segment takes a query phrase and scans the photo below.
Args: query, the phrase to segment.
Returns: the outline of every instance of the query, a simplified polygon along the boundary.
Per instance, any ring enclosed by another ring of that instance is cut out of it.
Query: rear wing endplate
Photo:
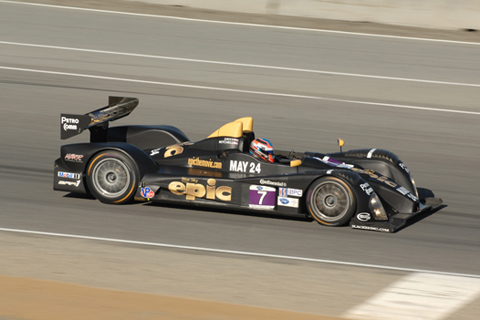
[[[129,115],[137,106],[139,102],[138,98],[118,97],[110,96],[108,106],[95,110],[84,115],[68,114],[61,114],[60,118],[61,134],[61,139],[67,139],[81,133],[86,129],[89,129],[91,133],[91,142],[102,142],[107,141],[108,122],[117,120]]]

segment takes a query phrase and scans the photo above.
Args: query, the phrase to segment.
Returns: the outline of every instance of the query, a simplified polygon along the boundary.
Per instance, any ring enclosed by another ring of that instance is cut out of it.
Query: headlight
[[[369,202],[369,207],[370,211],[374,214],[376,220],[388,220],[388,217],[381,202],[379,198],[376,194],[377,193],[373,192],[370,197]]]

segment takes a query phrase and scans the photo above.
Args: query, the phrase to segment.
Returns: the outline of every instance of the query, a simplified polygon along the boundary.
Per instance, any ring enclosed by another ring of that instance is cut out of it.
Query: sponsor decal
[[[81,180],[73,181],[67,181],[62,180],[58,181],[59,186],[60,185],[64,185],[78,187],[81,182]]]
[[[368,174],[370,177],[386,184],[396,189],[396,191],[408,197],[413,201],[418,201],[418,199],[406,189],[404,187],[400,186],[387,178],[387,177],[383,176],[379,176],[375,174],[373,170],[364,170],[356,168],[352,168],[352,172],[353,171],[360,173]],[[367,189],[364,189],[361,184],[360,187],[368,194]]]
[[[249,207],[255,209],[269,210],[273,210],[275,207],[276,189],[272,187],[261,186],[257,185],[251,185],[249,188]]]
[[[405,171],[409,174],[410,174],[409,170],[408,169],[404,163],[400,162],[399,163],[398,165]]]
[[[360,188],[368,195],[371,195],[374,191],[372,187],[367,183],[362,183],[364,184],[360,184]]]
[[[364,170],[357,168],[354,167],[350,170],[360,173],[367,174],[372,178],[384,183],[394,188],[398,186],[398,185],[384,176],[379,176],[372,170],[368,169]]]
[[[418,198],[411,193],[407,194],[407,195],[412,201],[417,202],[418,200]]]
[[[395,190],[397,190],[397,191],[403,195],[404,195],[408,197],[413,201],[418,201],[418,199],[406,189],[402,186],[401,186]]]
[[[261,179],[260,182],[260,184],[266,185],[270,185],[275,186],[284,187],[286,186],[286,182],[273,181],[266,179]]]
[[[279,196],[282,197],[292,196],[297,197],[302,197],[303,193],[304,192],[300,189],[286,188],[279,188]]]
[[[400,187],[396,189],[397,191],[403,195],[405,195],[409,193],[409,191],[403,187]]]
[[[369,226],[355,225],[351,225],[352,228],[368,230],[384,232],[390,232],[390,230],[386,228],[382,228]]]
[[[370,213],[364,212],[360,212],[362,213],[358,213],[356,217],[357,217],[358,220],[365,222],[369,221],[371,218],[371,217]]]
[[[158,149],[154,149],[150,151],[150,156],[153,156],[160,153],[160,150],[164,148],[156,148]]]
[[[231,201],[232,188],[228,186],[216,186],[216,179],[208,179],[206,187],[204,184],[198,183],[198,180],[194,179],[186,178],[182,178],[182,181],[172,181],[168,187],[169,191],[176,195],[185,195],[187,200],[194,200],[197,198],[204,198],[208,199],[213,200]]]
[[[160,153],[163,150],[165,150],[164,157],[165,158],[181,154],[184,150],[184,146],[188,145],[192,145],[194,143],[186,141],[188,142],[186,142],[181,143],[165,147],[154,149],[150,151],[150,156],[153,156]]]
[[[354,167],[354,166],[350,164],[346,164],[342,162],[335,159],[331,158],[327,156],[322,157],[324,158],[314,157],[313,158],[331,166],[333,166],[339,168],[343,168],[350,169]]]
[[[295,198],[282,197],[278,197],[277,205],[282,206],[284,206],[298,208],[299,204],[299,199]]]
[[[230,160],[230,171],[248,173],[261,173],[261,163],[257,163],[253,162],[245,161]]]
[[[61,139],[66,139],[80,133],[93,121],[89,115],[60,114],[60,117]]]
[[[155,194],[151,188],[147,187],[143,188],[141,188],[141,196],[145,198],[152,198]]]
[[[207,160],[205,160],[199,159],[198,157],[196,158],[190,158],[188,159],[188,163],[189,165],[203,167],[217,169],[222,169],[222,163],[213,161],[211,159]]]
[[[73,130],[77,130],[78,128],[78,126],[77,126],[80,122],[80,120],[76,118],[68,118],[64,116],[62,116],[61,119],[61,123],[64,131]]]
[[[195,176],[199,176],[215,178],[221,178],[222,176],[222,172],[218,171],[204,170],[206,169],[200,168],[188,168],[187,173],[188,175]]]
[[[174,145],[166,147],[166,150],[164,154],[164,158],[165,158],[181,154],[184,150],[183,146],[179,145],[181,144],[178,144]]]
[[[64,158],[66,161],[77,162],[82,163],[83,161],[84,155],[79,155],[71,153],[67,153]]]
[[[238,145],[239,143],[239,139],[226,137],[222,140],[219,140],[218,143],[221,144],[227,144]]]
[[[81,174],[79,173],[72,173],[59,171],[58,173],[58,177],[73,179],[79,179],[81,178]]]

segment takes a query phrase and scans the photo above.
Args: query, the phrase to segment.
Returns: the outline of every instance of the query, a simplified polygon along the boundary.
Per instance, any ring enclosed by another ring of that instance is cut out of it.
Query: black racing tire
[[[87,167],[86,176],[87,184],[90,192],[95,198],[104,203],[113,204],[121,204],[129,202],[133,199],[139,180],[139,175],[137,166],[130,158],[121,152],[110,150],[104,150],[95,155],[89,163]]]
[[[320,224],[328,226],[341,226],[347,224],[354,214],[356,207],[356,199],[351,187],[343,180],[339,178],[330,176],[328,177],[323,177],[315,181],[309,188],[307,192],[307,207],[310,215]]]

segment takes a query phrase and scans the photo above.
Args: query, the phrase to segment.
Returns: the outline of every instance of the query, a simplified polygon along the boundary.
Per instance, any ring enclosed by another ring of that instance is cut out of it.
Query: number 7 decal
[[[257,193],[261,195],[261,196],[259,200],[259,205],[262,205],[263,203],[263,201],[268,192],[265,190],[258,190]]]
[[[251,185],[249,189],[249,207],[254,209],[271,210],[275,209],[276,192],[276,188],[255,185]]]

